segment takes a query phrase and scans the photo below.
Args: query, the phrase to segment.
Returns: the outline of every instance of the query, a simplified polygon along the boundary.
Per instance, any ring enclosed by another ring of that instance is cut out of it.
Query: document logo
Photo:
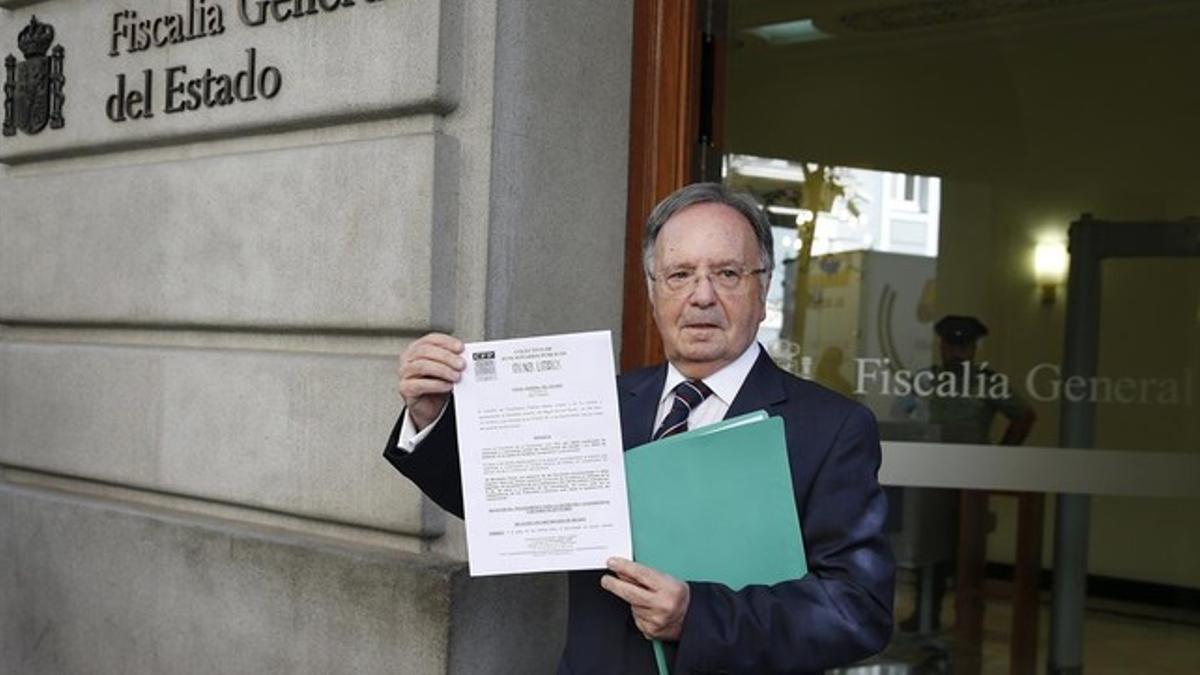
[[[497,379],[496,363],[494,351],[484,351],[480,352],[473,352],[472,356],[476,381],[493,380]]]
[[[35,15],[18,36],[18,47],[26,58],[20,62],[10,53],[5,60],[4,109],[3,136],[14,136],[19,129],[30,135],[37,134],[48,125],[54,130],[65,125],[61,110],[65,99],[63,92],[64,79],[63,72],[64,48],[60,45],[51,48],[56,33],[52,26],[38,21]]]

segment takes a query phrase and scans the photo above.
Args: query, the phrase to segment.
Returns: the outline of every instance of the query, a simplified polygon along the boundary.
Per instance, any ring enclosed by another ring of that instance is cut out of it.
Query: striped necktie
[[[701,380],[685,380],[676,386],[673,391],[675,397],[671,408],[658,429],[653,435],[652,440],[656,440],[686,431],[688,418],[693,409],[704,401],[713,392]]]

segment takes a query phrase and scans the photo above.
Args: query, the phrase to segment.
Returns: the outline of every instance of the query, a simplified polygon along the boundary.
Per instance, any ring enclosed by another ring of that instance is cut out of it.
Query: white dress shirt
[[[720,421],[724,418],[732,402],[741,388],[758,357],[762,348],[754,341],[737,359],[701,381],[713,392],[690,412],[688,419],[688,429],[694,429]],[[672,407],[674,398],[673,390],[680,383],[688,379],[669,363],[663,390],[660,394],[658,410],[652,430],[657,430]]]
[[[724,418],[732,402],[741,388],[761,351],[757,341],[753,343],[734,361],[702,380],[713,393],[690,412],[688,420],[688,429],[694,429],[720,421]],[[440,421],[445,412],[445,405],[442,410],[433,422],[418,432],[406,408],[396,448],[411,453]],[[680,383],[688,379],[668,362],[665,383],[659,398],[659,404],[653,429],[657,430],[673,405],[673,390]]]
[[[439,424],[445,412],[447,404],[443,404],[442,408],[435,420],[418,432],[406,406],[404,410],[402,426],[397,442],[397,449],[410,453],[414,451],[419,443],[427,437],[435,426]]]

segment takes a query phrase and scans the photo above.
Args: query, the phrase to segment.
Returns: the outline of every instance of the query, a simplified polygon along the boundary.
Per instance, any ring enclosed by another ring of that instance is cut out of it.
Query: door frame
[[[701,12],[706,3],[701,0],[634,0],[631,106],[629,140],[628,196],[621,349],[621,370],[625,371],[663,361],[664,357],[661,341],[653,321],[642,261],[642,244],[646,220],[654,205],[677,189],[695,180],[700,114],[700,90],[703,43]]]

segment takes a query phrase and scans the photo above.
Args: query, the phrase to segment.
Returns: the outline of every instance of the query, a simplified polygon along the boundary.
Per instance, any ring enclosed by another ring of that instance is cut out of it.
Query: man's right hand
[[[448,335],[437,333],[430,333],[413,342],[399,357],[398,371],[399,379],[399,392],[407,408],[408,413],[417,430],[422,430],[437,419],[455,383],[459,381],[467,363],[460,355],[465,347],[460,340]]]

